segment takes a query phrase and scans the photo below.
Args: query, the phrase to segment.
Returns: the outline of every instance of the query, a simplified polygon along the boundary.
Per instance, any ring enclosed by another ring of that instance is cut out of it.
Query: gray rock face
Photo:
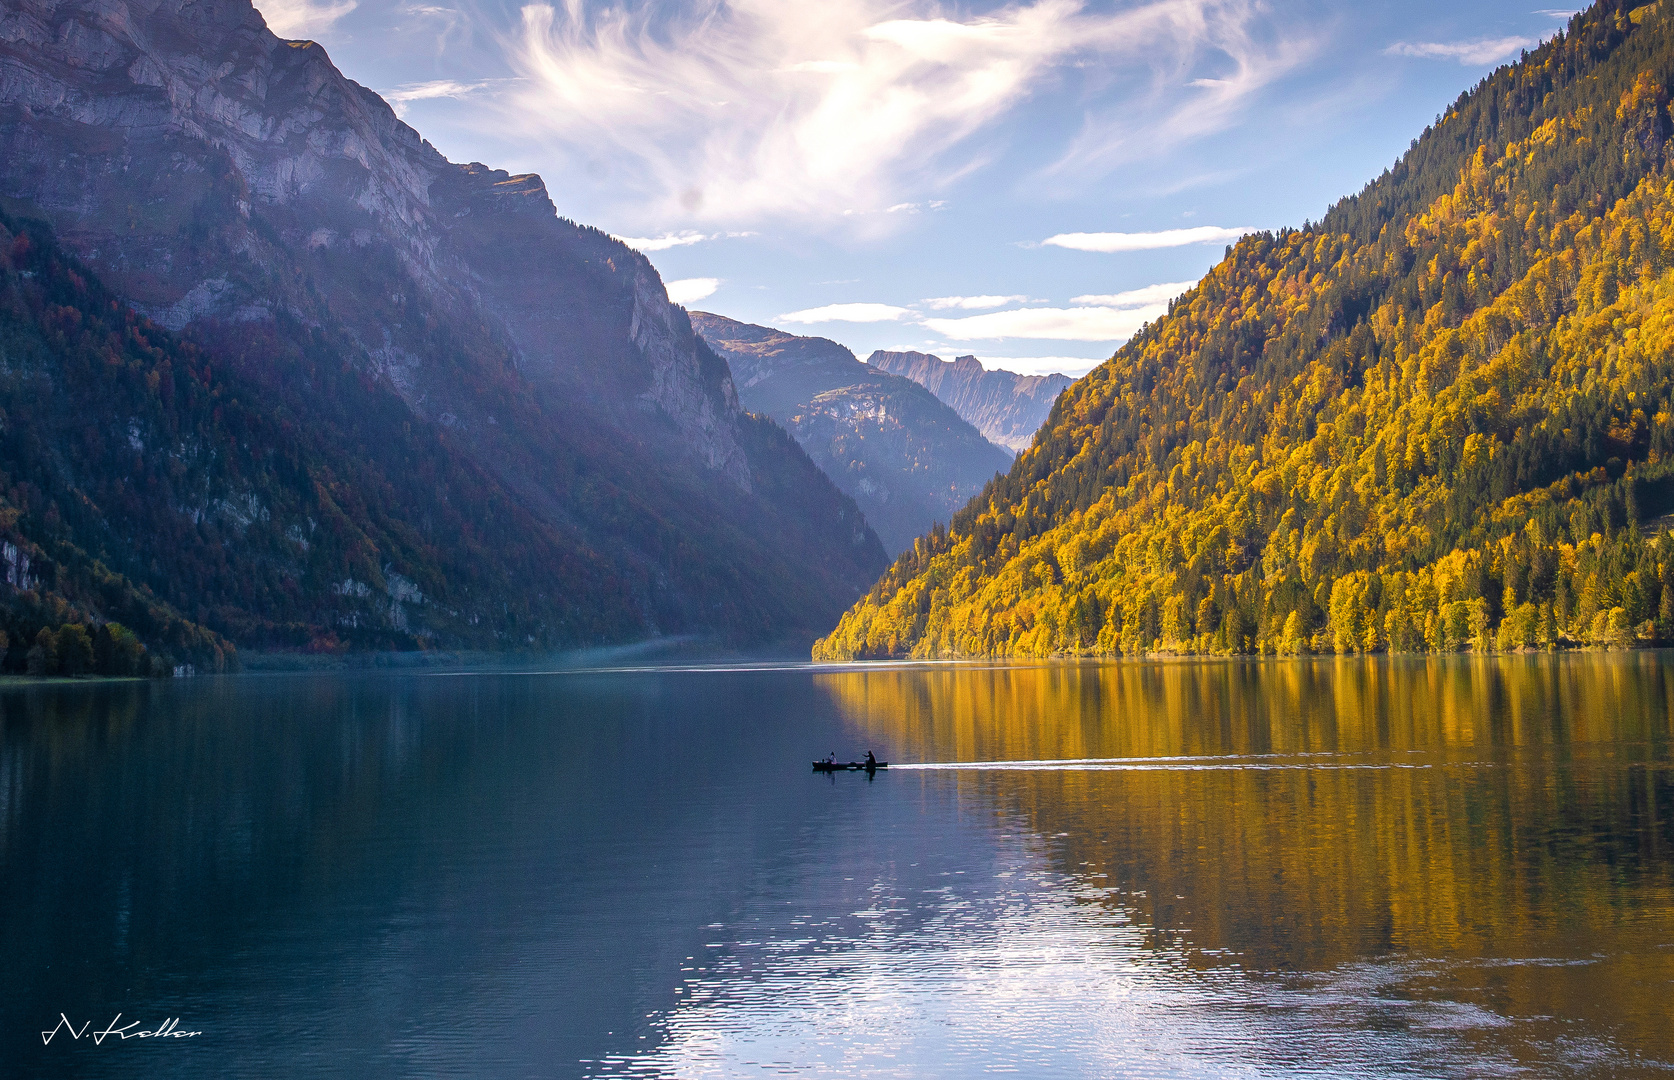
[[[745,491],[751,486],[748,465],[732,431],[741,407],[732,379],[724,366],[706,372],[694,344],[692,328],[684,312],[670,303],[656,273],[643,271],[635,275],[630,338],[651,365],[652,385],[642,396],[674,420],[684,438],[698,450],[705,465],[728,476]]]
[[[993,442],[1018,453],[1027,448],[1061,392],[1073,382],[1069,377],[1056,373],[1043,376],[1025,376],[1003,370],[987,371],[974,356],[964,356],[950,362],[926,353],[877,351],[868,358],[867,364],[918,382],[954,409]]]
[[[751,482],[737,430],[738,404],[725,371],[706,371],[685,314],[667,300],[659,276],[643,257],[596,231],[560,220],[539,178],[448,162],[373,93],[340,75],[317,43],[280,41],[246,0],[6,0],[0,11],[0,195],[11,206],[47,216],[70,245],[143,311],[176,330],[199,320],[248,321],[287,315],[306,324],[338,324],[358,343],[367,362],[423,416],[451,415],[465,432],[487,421],[437,367],[431,328],[439,317],[459,329],[460,346],[480,356],[498,354],[525,379],[566,396],[578,395],[617,424],[642,427],[646,407],[666,417],[675,445],[743,491]]]
[[[947,523],[995,474],[1011,467],[1011,455],[993,444],[935,395],[911,380],[860,363],[847,348],[829,339],[802,336],[696,311],[690,317],[700,336],[729,363],[744,406],[779,421],[841,490],[855,499],[892,556],[906,549],[938,521]]]
[[[365,596],[365,618],[417,635],[462,561],[487,566],[476,592],[453,603],[454,641],[505,612],[507,593],[523,589],[546,641],[619,640],[639,634],[715,632],[736,640],[790,639],[822,630],[887,566],[881,544],[857,509],[775,425],[744,413],[726,363],[699,339],[647,259],[599,231],[559,217],[541,178],[448,161],[373,93],[339,74],[317,43],[277,39],[248,0],[0,0],[0,207],[10,220],[43,219],[104,286],[229,370],[243,394],[304,434],[328,471],[347,447],[361,454],[343,472],[381,485],[373,529],[356,542],[384,581],[425,580],[421,598]],[[287,538],[284,555],[232,549],[232,559],[277,566],[275,584],[326,611],[345,597],[307,579],[318,550]],[[324,419],[319,387],[351,383],[362,415]],[[421,432],[427,458],[390,462],[394,434]],[[520,647],[537,636],[496,626],[483,638]],[[238,625],[256,625],[269,614],[253,602]],[[273,520],[270,531],[288,538],[299,522]]]

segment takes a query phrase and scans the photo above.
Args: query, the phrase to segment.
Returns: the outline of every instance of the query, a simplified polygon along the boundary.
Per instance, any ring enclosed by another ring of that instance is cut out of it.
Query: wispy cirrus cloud
[[[1024,295],[981,295],[977,296],[951,296],[926,299],[920,302],[925,306],[934,310],[962,309],[967,310],[976,310],[999,307],[1012,303],[1027,303],[1029,298]]]
[[[1396,42],[1384,50],[1387,55],[1394,55],[1433,59],[1452,60],[1467,66],[1480,66],[1497,64],[1517,56],[1522,50],[1536,47],[1540,43],[1537,38],[1514,36],[1450,42]]]
[[[404,84],[393,89],[380,91],[380,96],[391,105],[398,116],[404,116],[408,105],[415,101],[445,99],[461,99],[488,86],[488,81],[465,83],[445,79],[418,83]]]
[[[1131,69],[1106,68],[1105,83],[1090,100],[1080,131],[1056,161],[1043,170],[1040,179],[1061,183],[1068,177],[1088,178],[1136,161],[1154,160],[1168,149],[1219,133],[1238,122],[1257,95],[1297,70],[1321,51],[1330,31],[1319,23],[1296,19],[1286,23],[1266,16],[1267,6],[1257,3],[1241,9],[1229,4],[1172,5],[1165,13],[1171,24],[1170,40],[1200,42],[1199,50],[1161,50],[1145,57]],[[1215,69],[1213,74],[1195,72],[1204,63]]]
[[[1224,227],[1202,226],[1190,228],[1137,233],[1107,232],[1088,233],[1084,232],[1057,234],[1039,242],[1043,246],[1052,246],[1088,252],[1109,253],[1164,249],[1191,245],[1231,241],[1256,230],[1249,227]]]
[[[1231,110],[1293,61],[1293,38],[1251,29],[1272,19],[1258,0],[1156,0],[1113,11],[1092,8],[1081,0],[1024,0],[981,14],[963,14],[925,0],[830,0],[818,5],[785,4],[777,0],[706,0],[678,9],[637,0],[597,10],[568,0],[561,4],[529,3],[506,51],[522,83],[503,100],[512,121],[537,138],[588,154],[605,145],[636,163],[637,185],[622,192],[654,220],[748,220],[775,215],[829,220],[851,211],[855,227],[883,229],[928,202],[902,199],[907,193],[932,189],[984,157],[973,141],[1051,80],[1108,70],[1149,71],[1162,81],[1140,79],[1139,94],[1169,85],[1170,73],[1192,68],[1208,57],[1227,72],[1157,112],[1177,133],[1207,133],[1230,123]]]
[[[448,51],[451,45],[467,43],[471,35],[471,14],[462,4],[458,6],[436,3],[413,2],[400,5],[397,9],[405,19],[397,28],[400,33],[420,33],[433,37],[435,55],[440,56]]]
[[[340,0],[336,2],[313,0],[261,0],[257,7],[271,31],[280,38],[295,40],[321,33],[358,6],[356,0]]]

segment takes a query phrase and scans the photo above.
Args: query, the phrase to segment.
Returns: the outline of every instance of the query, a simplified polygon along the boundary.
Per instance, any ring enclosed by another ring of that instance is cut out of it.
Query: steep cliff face
[[[923,385],[977,428],[992,442],[1018,453],[1027,448],[1061,392],[1074,381],[1063,375],[1025,376],[1002,370],[987,371],[974,356],[964,356],[949,362],[930,354],[876,350],[866,363]]]
[[[316,43],[280,41],[246,1],[23,0],[0,15],[0,101],[10,114],[0,129],[0,192],[44,212],[108,283],[165,326],[178,330],[198,319],[251,320],[282,310],[307,322],[339,321],[414,407],[436,417],[448,410],[451,388],[425,336],[426,315],[468,325],[462,342],[479,353],[501,352],[527,379],[595,392],[594,405],[640,398],[665,413],[695,457],[747,489],[748,474],[732,423],[738,411],[723,377],[705,376],[688,326],[645,258],[595,231],[560,220],[539,178],[449,163],[371,92],[340,75]]]
[[[839,488],[854,498],[892,555],[908,548],[938,521],[944,522],[997,473],[1010,465],[1010,455],[986,440],[975,428],[918,383],[860,363],[846,347],[824,338],[804,337],[696,311],[690,318],[704,340],[727,360],[745,406],[782,423]]]
[[[340,75],[317,44],[276,39],[247,0],[9,0],[0,10],[0,205],[22,218],[40,218],[124,302],[231,364],[272,402],[308,422],[320,380],[306,373],[326,357],[399,402],[407,420],[434,427],[446,450],[562,539],[576,568],[602,565],[633,625],[606,619],[603,636],[713,628],[735,636],[782,635],[851,598],[880,568],[876,545],[852,540],[859,513],[803,458],[749,432],[725,363],[701,343],[647,260],[599,231],[559,218],[540,178],[448,162],[372,93]],[[794,510],[759,494],[807,482],[813,501]],[[784,538],[785,550],[753,550],[759,534]],[[439,521],[422,506],[410,507],[414,521]],[[565,640],[555,615],[544,638]]]

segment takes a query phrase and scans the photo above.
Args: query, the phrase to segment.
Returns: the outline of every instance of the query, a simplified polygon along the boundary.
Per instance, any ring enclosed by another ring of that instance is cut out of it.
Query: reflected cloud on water
[[[1314,974],[1247,971],[1230,953],[1216,958],[1178,943],[1161,947],[1119,890],[1054,870],[1049,859],[1017,842],[999,872],[912,896],[880,890],[877,909],[854,912],[863,930],[784,923],[744,946],[721,946],[682,987],[682,1004],[651,1018],[659,1044],[652,1052],[591,1062],[592,1076],[708,1078],[782,1073],[813,1077],[936,1077],[1005,1074],[1033,1077],[1386,1076],[1516,1076],[1537,1063],[1540,1076],[1662,1072],[1617,1043],[1585,1031],[1558,1030],[1544,1017],[1512,1017],[1456,996],[1414,994],[1415,989],[1475,980],[1502,963],[1455,960],[1364,962]],[[1518,967],[1575,967],[1600,963],[1591,959],[1515,961]]]
[[[17,1044],[26,1064],[77,1076],[428,1077],[805,1075],[810,1076],[1652,1076],[1674,1071],[1666,1004],[1674,983],[1674,663],[1668,653],[1243,663],[765,666],[254,678],[0,692],[0,939],[18,974],[0,993],[1,1039],[67,1007],[156,1007],[212,1033],[186,1057],[55,1056]],[[810,776],[809,759],[839,748],[893,762],[875,775]]]

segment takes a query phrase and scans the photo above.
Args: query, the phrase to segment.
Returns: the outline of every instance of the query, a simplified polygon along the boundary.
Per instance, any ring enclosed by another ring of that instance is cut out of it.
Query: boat
[[[889,763],[885,761],[877,761],[873,763],[861,762],[850,762],[812,761],[813,771],[817,772],[832,773],[840,771],[865,771],[870,772],[880,768],[887,768]]]

